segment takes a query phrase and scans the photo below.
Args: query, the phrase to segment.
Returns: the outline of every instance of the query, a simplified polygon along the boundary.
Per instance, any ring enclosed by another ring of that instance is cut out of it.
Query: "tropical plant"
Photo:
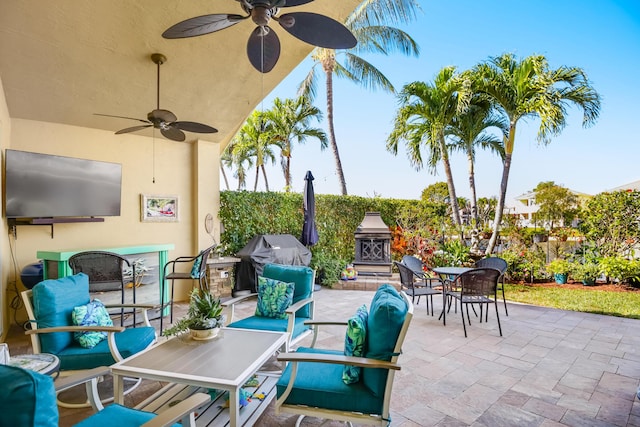
[[[621,256],[615,256],[611,257],[603,257],[600,262],[601,272],[606,275],[609,280],[613,280],[621,283],[640,279],[640,260],[634,259],[627,259]]]
[[[239,146],[237,141],[232,141],[225,149],[221,157],[221,168],[226,187],[229,190],[229,184],[226,175],[224,171],[225,167],[233,171],[233,175],[238,181],[238,190],[246,188],[247,170],[253,166],[253,162],[249,155],[248,150],[243,146]]]
[[[593,283],[601,273],[601,269],[599,264],[591,262],[587,262],[585,263],[580,263],[574,264],[571,268],[571,276],[574,280],[579,281],[585,283]]]
[[[359,42],[353,50],[337,50],[316,47],[311,54],[314,65],[300,86],[298,94],[307,95],[312,102],[315,96],[318,78],[316,68],[320,66],[325,76],[327,111],[327,121],[329,129],[329,141],[336,165],[336,171],[341,189],[341,194],[346,195],[347,189],[337,143],[334,125],[333,76],[345,78],[355,83],[371,89],[381,89],[391,92],[395,91],[393,85],[381,71],[358,55],[362,53],[381,53],[385,55],[397,51],[406,55],[418,55],[419,49],[415,41],[406,33],[385,23],[410,23],[414,18],[419,6],[418,0],[364,0],[349,16],[345,23]],[[345,60],[338,62],[339,56]]]
[[[223,326],[225,321],[225,317],[222,313],[223,309],[220,300],[208,292],[199,288],[194,288],[190,294],[189,305],[187,315],[181,318],[170,327],[163,332],[163,336],[168,336],[175,335],[188,330],[205,330]]]
[[[255,177],[254,190],[256,192],[259,178],[259,172],[262,172],[265,184],[266,191],[269,191],[268,180],[265,167],[265,163],[270,162],[275,164],[275,155],[272,148],[275,144],[270,137],[272,125],[261,111],[256,110],[249,116],[244,124],[234,137],[231,143],[233,150],[232,156],[236,155],[240,158],[244,159],[248,158],[255,159],[251,162],[255,165]]]
[[[552,181],[541,182],[534,188],[535,196],[535,203],[540,206],[536,214],[539,219],[547,221],[550,230],[554,228],[554,223],[560,223],[564,226],[568,226],[576,215],[578,208],[578,197],[565,187],[557,185]]]
[[[457,227],[461,227],[458,203],[449,158],[449,153],[445,138],[445,130],[452,122],[453,118],[467,108],[470,97],[466,76],[455,73],[455,67],[445,67],[438,72],[433,83],[413,82],[405,85],[398,96],[399,107],[394,120],[394,126],[387,140],[387,149],[396,155],[400,141],[405,141],[410,163],[418,170],[422,168],[424,163],[421,151],[424,146],[428,151],[427,164],[431,172],[435,173],[436,167],[441,161],[446,175],[453,221]]]
[[[565,259],[561,258],[556,258],[548,263],[546,269],[549,273],[554,275],[557,274],[567,274],[571,273],[571,268],[572,266],[570,262]]]
[[[453,117],[451,124],[447,127],[445,132],[450,138],[453,148],[464,152],[467,157],[470,194],[470,206],[472,223],[475,228],[480,227],[475,180],[476,148],[489,149],[504,159],[504,152],[503,141],[508,134],[508,124],[504,116],[496,114],[491,104],[486,98],[476,95],[467,109]],[[494,127],[501,132],[501,137],[486,131]]]
[[[311,127],[310,123],[312,119],[319,120],[323,117],[320,110],[309,102],[308,98],[302,96],[295,99],[288,99],[282,100],[278,98],[274,99],[272,108],[265,113],[266,119],[270,122],[269,137],[280,147],[281,165],[285,181],[285,190],[290,192],[291,184],[291,161],[293,146],[294,143],[303,144],[309,137],[319,139],[321,149],[327,148],[327,137],[324,131],[318,128]]]
[[[600,96],[591,85],[585,73],[581,68],[564,66],[551,70],[546,59],[543,55],[533,55],[520,60],[510,53],[492,58],[476,66],[473,71],[475,91],[487,94],[499,111],[507,117],[510,125],[508,136],[505,142],[505,152],[498,204],[495,216],[493,232],[486,250],[487,255],[491,254],[496,244],[504,210],[509,175],[514,149],[517,123],[522,119],[538,117],[540,121],[537,139],[540,143],[549,144],[551,136],[559,134],[565,127],[569,106],[574,105],[583,109],[583,127],[593,124],[599,115],[600,105]]]
[[[470,256],[470,249],[462,242],[458,240],[451,240],[442,244],[439,251],[436,251],[433,256],[433,261],[434,267],[445,266],[463,266],[470,265],[472,260]]]

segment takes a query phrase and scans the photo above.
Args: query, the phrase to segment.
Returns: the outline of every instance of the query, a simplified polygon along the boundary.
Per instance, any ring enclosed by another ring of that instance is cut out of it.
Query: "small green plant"
[[[578,263],[571,267],[571,275],[574,280],[583,282],[594,282],[597,277],[601,274],[601,270],[599,265],[595,263],[591,262],[587,262],[582,264]]]
[[[163,332],[163,336],[167,336],[176,335],[189,329],[198,330],[205,330],[223,326],[226,317],[222,314],[223,308],[219,299],[210,294],[210,293],[199,288],[194,288],[190,295],[189,305],[187,315],[179,320]]]
[[[557,258],[548,263],[546,269],[550,274],[567,274],[571,272],[571,264],[566,260],[561,258]]]
[[[630,260],[620,256],[608,256],[610,257],[605,257],[599,262],[603,273],[611,280],[622,282],[637,278],[640,274],[639,262],[635,260]]]

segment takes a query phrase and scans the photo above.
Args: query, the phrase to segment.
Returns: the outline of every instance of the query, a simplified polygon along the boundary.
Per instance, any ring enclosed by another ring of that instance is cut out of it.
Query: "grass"
[[[544,287],[519,284],[506,284],[505,293],[507,300],[541,306],[551,307],[560,309],[629,318],[640,319],[640,292],[617,292],[593,290],[569,289],[558,287]]]

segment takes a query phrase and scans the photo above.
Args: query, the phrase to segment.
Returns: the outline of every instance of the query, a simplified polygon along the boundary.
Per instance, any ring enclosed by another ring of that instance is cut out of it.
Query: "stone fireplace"
[[[355,235],[355,261],[353,264],[359,275],[376,275],[391,276],[392,267],[390,242],[391,244],[391,233],[388,227],[382,219],[380,213],[376,212],[366,212],[363,220],[356,230]]]

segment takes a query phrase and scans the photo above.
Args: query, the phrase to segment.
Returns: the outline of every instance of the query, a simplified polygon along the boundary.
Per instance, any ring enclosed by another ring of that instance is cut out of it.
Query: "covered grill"
[[[391,276],[392,267],[390,246],[391,240],[391,233],[388,226],[384,223],[379,212],[366,212],[363,220],[356,230],[355,235],[355,259],[354,266],[359,275],[378,275]]]

